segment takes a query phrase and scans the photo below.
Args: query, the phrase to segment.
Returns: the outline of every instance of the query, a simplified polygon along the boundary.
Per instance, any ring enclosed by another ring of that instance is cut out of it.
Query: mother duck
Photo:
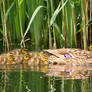
[[[52,49],[48,50],[44,50],[44,54],[45,53],[51,54],[50,55],[48,58],[48,62],[51,64],[57,64],[62,65],[62,64],[77,65],[92,65],[92,52],[84,50],[78,49],[64,48],[60,49],[56,49],[50,50]]]

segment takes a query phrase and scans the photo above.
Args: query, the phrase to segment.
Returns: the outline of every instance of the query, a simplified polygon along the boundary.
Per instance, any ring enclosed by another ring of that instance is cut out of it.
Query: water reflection
[[[59,66],[55,65],[44,66],[46,65],[40,66],[30,66],[27,64],[23,64],[25,65],[0,65],[0,92],[92,92],[92,66],[77,66],[63,65]]]
[[[62,78],[69,79],[83,79],[87,78],[92,75],[92,66],[86,66],[82,65],[84,66],[79,66],[65,65],[51,65],[47,66],[49,65],[44,65],[38,66],[40,65],[35,66],[31,65],[33,66],[30,65],[30,66],[27,64],[22,64],[24,65],[21,64],[19,65],[0,65],[0,72],[5,72],[3,71],[10,72],[20,72],[20,70],[27,72],[33,71],[44,72],[46,76],[51,76],[58,77],[62,79]]]
[[[49,72],[45,74],[48,76],[53,76],[58,77],[62,79],[62,77],[66,79],[83,79],[87,78],[92,75],[92,66],[78,66],[64,65],[55,65],[53,66],[52,64],[50,67],[49,65],[48,71]]]
[[[11,65],[0,65],[0,72],[6,71],[7,72],[11,72],[20,71],[20,70],[28,72],[33,71],[46,72],[48,71],[48,65],[44,65],[40,66],[38,65],[32,66],[34,65],[30,66],[32,65],[29,66],[29,65],[25,63],[25,64]]]

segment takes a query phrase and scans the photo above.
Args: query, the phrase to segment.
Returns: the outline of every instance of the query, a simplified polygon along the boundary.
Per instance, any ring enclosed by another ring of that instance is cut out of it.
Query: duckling
[[[10,55],[18,56],[20,53],[20,49],[15,49],[11,51],[10,51],[7,53],[5,54]]]
[[[89,51],[92,51],[92,43],[89,47]]]
[[[23,47],[20,51],[20,54],[24,54],[23,55],[27,53],[28,51],[28,49],[24,48]]]
[[[30,60],[28,62],[29,65],[39,65],[40,64],[39,61],[40,63],[39,54],[38,52],[29,52],[30,58]]]
[[[26,53],[27,55],[27,51],[29,51],[25,48],[21,48],[23,49],[17,49],[10,51],[7,53],[0,55],[0,64],[17,64],[22,63],[22,62],[24,58],[23,58]],[[27,58],[24,59],[27,60]]]
[[[44,52],[40,52],[39,54],[40,60],[40,64],[48,64],[48,60],[49,54],[48,54]]]
[[[17,64],[24,63],[22,62],[28,61],[29,56],[28,55],[28,49],[24,48],[22,48],[21,50],[20,48],[19,55],[15,56],[15,60]]]
[[[30,59],[31,57],[27,52],[26,56],[25,54],[23,58],[24,62],[27,61],[27,63]]]
[[[0,64],[6,64],[7,56],[7,54],[1,54],[0,57]]]
[[[10,53],[7,57],[7,62],[5,63],[10,64],[15,64],[15,56],[14,58],[13,54]]]

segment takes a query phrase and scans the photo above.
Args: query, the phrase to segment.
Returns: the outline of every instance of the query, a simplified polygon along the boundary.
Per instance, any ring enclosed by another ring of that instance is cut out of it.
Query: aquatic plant
[[[15,48],[19,46],[20,47],[24,47],[26,46],[30,48],[35,50],[39,50],[45,48],[53,48],[72,47],[76,47],[80,48],[87,49],[88,47],[92,42],[91,30],[92,28],[92,15],[91,0],[90,1],[84,0],[59,0],[55,1],[49,0],[25,0],[1,0],[0,3],[0,42],[5,48],[8,47],[8,50],[15,47]]]

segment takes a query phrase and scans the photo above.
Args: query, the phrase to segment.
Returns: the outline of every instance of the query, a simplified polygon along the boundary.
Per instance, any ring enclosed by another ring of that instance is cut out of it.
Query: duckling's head
[[[89,47],[89,51],[92,51],[92,43]]]
[[[28,51],[28,49],[24,48],[23,47],[20,51],[20,54],[26,54]]]
[[[25,54],[27,55],[24,55],[24,61],[29,61],[31,57],[29,54]]]
[[[13,55],[9,55],[7,59],[7,63],[12,63],[16,60],[15,59]]]

